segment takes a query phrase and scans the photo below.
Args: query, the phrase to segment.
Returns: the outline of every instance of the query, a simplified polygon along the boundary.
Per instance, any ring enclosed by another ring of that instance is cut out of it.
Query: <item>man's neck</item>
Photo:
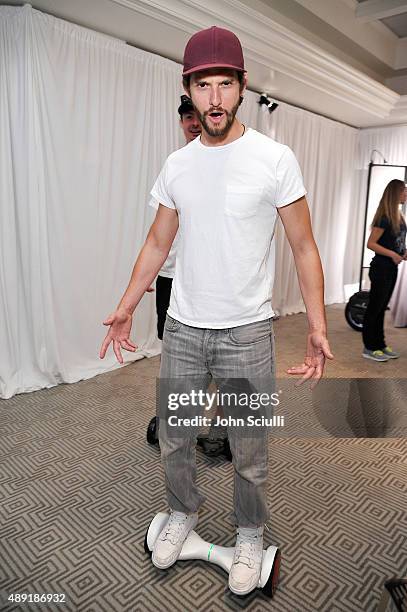
[[[210,136],[203,127],[200,138],[202,143],[206,146],[219,146],[228,144],[239,138],[243,135],[244,131],[244,126],[236,117],[229,131],[226,135],[222,136]]]

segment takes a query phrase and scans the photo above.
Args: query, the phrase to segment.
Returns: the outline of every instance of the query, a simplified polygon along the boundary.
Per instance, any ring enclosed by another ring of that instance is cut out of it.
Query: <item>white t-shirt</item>
[[[159,275],[164,277],[173,279],[175,274],[176,253],[177,249],[178,236],[177,234],[174,240],[170,251],[167,258],[160,271]]]
[[[228,144],[210,147],[205,145],[197,138],[168,157],[151,191],[152,197],[165,206],[176,210],[179,217],[178,242],[175,273],[168,314],[176,320],[193,327],[218,329],[234,327],[266,319],[273,316],[271,301],[275,264],[275,251],[272,245],[277,214],[277,208],[291,203],[306,194],[299,165],[291,149],[252,129],[248,129],[243,136]]]
[[[166,260],[161,268],[159,272],[159,276],[170,278],[174,278],[176,257],[178,238],[178,232],[177,232]],[[157,210],[159,206],[159,204],[155,198],[151,198],[149,203],[153,208]]]

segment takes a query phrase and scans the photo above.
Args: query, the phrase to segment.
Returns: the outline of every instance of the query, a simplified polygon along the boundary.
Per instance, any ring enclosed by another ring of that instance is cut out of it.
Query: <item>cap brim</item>
[[[189,105],[181,106],[178,109],[178,113],[181,114],[186,114],[192,112],[194,112],[194,108],[193,108],[192,104],[187,104]]]
[[[192,68],[183,72],[181,76],[184,76],[197,72],[205,70],[212,68],[225,68],[234,69],[240,72],[246,72],[246,70],[241,68],[241,67],[235,65],[227,64],[209,63],[211,64],[205,64],[198,66]]]

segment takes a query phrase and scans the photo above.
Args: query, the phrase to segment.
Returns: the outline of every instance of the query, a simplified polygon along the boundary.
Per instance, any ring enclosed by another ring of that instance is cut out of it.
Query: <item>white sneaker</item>
[[[160,533],[154,545],[152,555],[152,562],[158,569],[166,569],[175,563],[181,551],[184,542],[190,533],[195,527],[198,521],[198,513],[187,514],[177,511],[171,511],[170,516],[165,526]]]
[[[238,595],[246,595],[259,585],[263,552],[263,534],[264,526],[256,528],[246,528],[238,527],[233,563],[229,575],[229,589],[234,593]]]

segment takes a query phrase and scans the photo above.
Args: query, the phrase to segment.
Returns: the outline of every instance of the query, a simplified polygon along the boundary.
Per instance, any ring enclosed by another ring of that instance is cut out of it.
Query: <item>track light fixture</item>
[[[270,114],[278,107],[278,103],[273,100],[267,93],[263,93],[260,95],[259,102],[258,100],[259,105],[266,105],[268,108]]]

